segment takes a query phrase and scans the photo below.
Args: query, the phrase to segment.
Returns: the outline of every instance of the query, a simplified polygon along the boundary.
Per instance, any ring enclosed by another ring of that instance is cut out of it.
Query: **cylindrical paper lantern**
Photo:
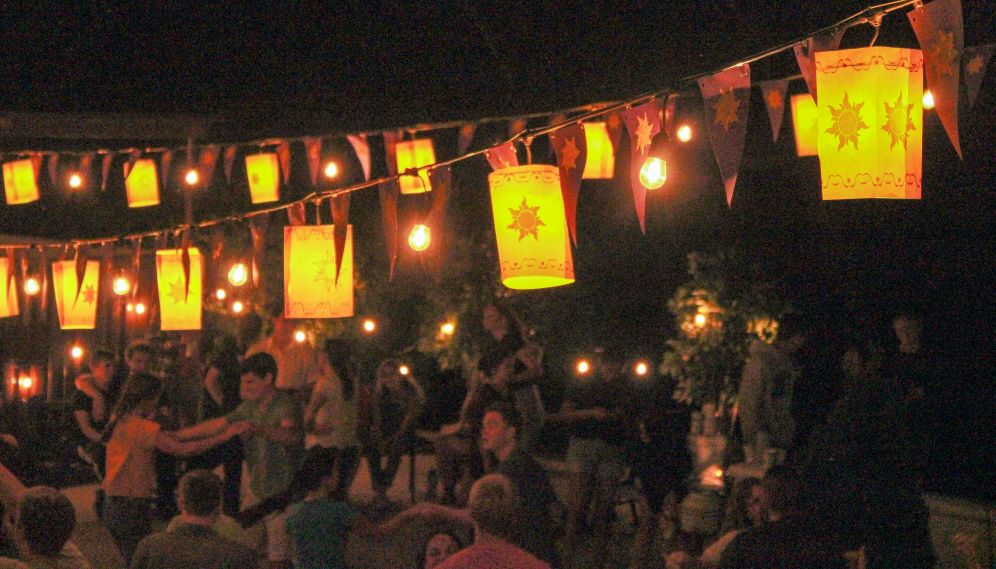
[[[816,105],[809,93],[804,93],[791,96],[791,106],[797,151],[797,156],[814,156],[818,154],[817,141],[817,112]]]
[[[436,163],[433,144],[431,139],[419,139],[410,141],[397,142],[396,149],[398,172],[402,173],[408,169],[431,165]],[[400,193],[405,194],[423,193],[431,190],[427,170],[421,170],[417,179],[413,176],[400,176]]]
[[[4,181],[7,204],[11,205],[28,203],[38,199],[39,195],[34,166],[30,159],[3,163]]]
[[[585,122],[584,127],[587,149],[587,158],[582,179],[611,179],[614,175],[614,149],[608,134],[606,123],[602,122]]]
[[[318,226],[289,226],[284,229],[284,252],[285,318],[331,318],[350,317],[354,315],[352,226],[348,224],[339,277],[336,281],[336,258],[333,225]]]
[[[15,316],[19,314],[19,308],[17,290],[16,282],[10,281],[8,286],[9,273],[13,270],[10,258],[5,257],[0,259],[0,318],[11,316]]]
[[[78,286],[76,270],[76,262],[72,260],[56,261],[52,265],[53,287],[59,318],[60,328],[65,329],[91,329],[95,328],[97,304],[99,293],[99,285],[100,263],[96,261],[87,261],[82,286]]]
[[[529,289],[553,287],[574,282],[574,273],[564,204],[561,191],[559,169],[549,165],[526,165],[497,170],[489,175],[489,181],[502,279],[505,286],[515,289]]]
[[[135,208],[158,205],[160,201],[159,196],[159,183],[155,160],[147,158],[137,160],[126,177],[126,189],[129,207]]]
[[[818,119],[818,146],[821,165],[823,199],[889,198],[920,199],[921,193],[923,60],[921,51],[902,48],[873,47],[858,49],[816,53],[817,87],[819,94]]]
[[[190,281],[188,290],[182,262],[182,249],[161,250],[156,252],[158,287],[160,304],[161,330],[201,330],[202,304],[202,258],[198,249],[192,247],[188,249],[190,261]]]
[[[246,156],[246,167],[252,201],[254,203],[265,203],[279,200],[279,187],[280,173],[278,157],[276,153],[260,153]]]

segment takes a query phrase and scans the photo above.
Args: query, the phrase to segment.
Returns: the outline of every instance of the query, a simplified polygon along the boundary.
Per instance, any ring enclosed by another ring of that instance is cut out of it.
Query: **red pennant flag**
[[[5,295],[9,294],[9,290],[18,264],[18,250],[11,247],[6,247],[7,256],[10,260],[9,269],[6,282],[6,290]]]
[[[210,184],[220,151],[219,145],[214,144],[210,144],[202,149],[199,162],[198,170],[202,178],[202,187],[207,188]]]
[[[189,250],[191,229],[187,229],[183,233],[181,240],[181,245],[182,249],[181,254],[181,262],[183,270],[185,283],[185,293],[184,302],[186,303],[189,296],[191,265]]]
[[[77,282],[77,290],[74,299],[74,307],[82,288],[87,266],[87,255],[84,247],[80,245],[77,245],[75,259],[75,270]]]
[[[576,123],[550,133],[551,144],[555,152],[560,172],[561,187],[565,208],[567,225],[574,243],[576,246],[576,210],[581,181],[587,159],[587,149],[585,132],[582,124]]]
[[[494,170],[518,166],[519,164],[517,155],[514,147],[514,143],[509,142],[485,151],[485,156]]]
[[[283,182],[285,185],[289,183],[290,170],[291,166],[291,155],[289,143],[284,142],[276,146],[276,152],[280,165],[283,177]]]
[[[605,121],[608,135],[613,147],[613,154],[617,153],[621,143],[623,127],[623,123],[621,115],[618,111],[605,116]]]
[[[322,142],[321,138],[304,138],[304,142],[307,153],[311,177],[313,186],[317,187],[318,178],[321,159],[321,154]]]
[[[996,44],[990,44],[981,46],[966,48],[963,55],[962,61],[964,68],[964,73],[967,90],[969,106],[973,106],[986,71],[989,61],[996,50]]]
[[[654,136],[660,132],[662,126],[657,101],[652,100],[637,107],[623,111],[621,115],[631,138],[631,184],[636,212],[641,228],[641,232],[645,232],[645,207],[647,190],[639,180],[639,173],[649,154]]]
[[[90,178],[90,172],[94,158],[97,155],[91,151],[90,153],[84,154],[81,159],[79,165],[79,170],[82,181],[81,189],[88,187]]]
[[[910,11],[907,15],[922,47],[927,83],[934,100],[937,113],[960,158],[961,151],[958,127],[958,105],[960,69],[960,59],[964,48],[962,11],[960,0],[936,0]]]
[[[663,131],[671,138],[673,134],[673,127],[674,129],[673,121],[676,110],[676,106],[678,98],[678,94],[669,95],[665,104]]]
[[[109,173],[112,162],[114,158],[114,153],[108,153],[104,155],[102,163],[102,174],[101,191],[106,191],[106,187],[108,180]]]
[[[164,190],[168,187],[169,175],[174,154],[172,151],[166,151],[161,156],[160,160],[162,173],[161,172],[162,184]]]
[[[398,176],[396,147],[397,143],[401,140],[402,134],[399,132],[386,131],[383,134],[385,147],[387,166],[391,176]]]
[[[124,171],[125,178],[127,178],[132,168],[136,162],[140,159],[142,155],[142,151],[137,149],[132,149],[128,154],[128,159],[125,164]]]
[[[45,247],[39,244],[37,247],[41,261],[41,278],[40,301],[41,311],[40,318],[44,319],[46,318],[48,290],[48,271]],[[78,276],[80,273],[78,265],[76,271]],[[82,282],[82,278],[78,278],[78,282]],[[79,289],[76,294],[79,295]],[[85,263],[84,265],[84,273],[85,271]]]
[[[458,152],[461,156],[466,153],[470,146],[477,128],[475,124],[466,124],[459,128],[458,143]]]
[[[137,296],[140,280],[139,275],[142,247],[142,242],[143,238],[140,236],[135,239],[135,248],[132,261],[132,274],[134,282],[131,290],[131,294],[133,301]]]
[[[364,173],[364,180],[369,182],[371,170],[371,161],[369,145],[365,134],[359,135],[347,135],[348,140],[352,146]]]
[[[265,238],[269,219],[267,214],[262,214],[253,216],[249,220],[250,229],[253,248],[252,265],[252,274],[254,286],[259,287],[260,277],[260,272],[259,265],[265,245]]]
[[[788,84],[788,80],[773,80],[759,83],[768,113],[773,136],[773,142],[777,142],[781,126],[785,113],[785,95],[787,91]]]
[[[350,193],[347,192],[331,199],[332,218],[334,227],[333,237],[336,257],[336,273],[335,282],[337,286],[341,267],[347,234]]]
[[[397,252],[398,219],[397,212],[397,203],[400,185],[397,179],[391,179],[379,185],[379,193],[385,241],[387,249],[390,267],[389,279],[393,279],[393,273]]]
[[[452,172],[451,166],[447,164],[429,170],[428,173],[430,184],[433,188],[430,212],[428,218],[428,224],[431,230],[435,231],[442,227],[445,210],[451,190]]]
[[[59,154],[49,154],[48,166],[50,178],[52,185],[55,186],[58,184],[58,166]]]
[[[216,265],[221,261],[224,250],[224,233],[223,229],[220,225],[216,225],[212,233],[211,242],[211,264]]]
[[[809,92],[816,102],[817,98],[815,56],[817,52],[830,51],[836,50],[840,43],[844,30],[833,30],[824,34],[813,36],[804,43],[799,44],[794,47],[794,52],[802,74],[807,84]]]
[[[223,155],[223,166],[227,184],[231,184],[231,176],[235,158],[236,157],[237,147],[233,145],[226,148]]]
[[[520,118],[510,121],[509,126],[509,136],[514,138],[518,134],[527,130],[528,126],[527,119]]]
[[[748,64],[743,64],[708,77],[700,78],[698,82],[703,96],[709,134],[717,161],[724,181],[728,206],[731,205],[745,138],[750,96],[750,69]]]
[[[304,202],[298,202],[293,204],[292,204],[287,208],[287,212],[290,226],[300,226],[306,224],[306,212]]]

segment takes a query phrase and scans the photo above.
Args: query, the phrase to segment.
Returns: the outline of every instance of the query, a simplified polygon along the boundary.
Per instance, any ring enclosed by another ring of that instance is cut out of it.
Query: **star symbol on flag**
[[[608,128],[612,129],[619,128],[620,124],[620,118],[618,114],[611,114],[606,120],[606,124]]]
[[[651,134],[653,129],[650,124],[646,112],[642,116],[638,117],[638,125],[635,133],[637,140],[637,150],[642,155],[646,155],[651,144]]]
[[[166,295],[174,300],[173,304],[175,305],[181,303],[186,304],[186,294],[184,288],[183,279],[179,278],[175,283],[169,283],[170,292]]]
[[[959,51],[954,46],[954,42],[953,33],[938,32],[938,36],[931,47],[930,51],[933,67],[942,75],[954,75],[954,63]]]
[[[778,90],[773,90],[768,93],[767,98],[767,103],[769,107],[774,110],[782,109],[783,104],[783,100],[781,94]]]
[[[966,64],[966,69],[970,75],[975,75],[981,72],[983,64],[983,60],[982,55],[978,54]]]
[[[714,106],[716,113],[714,124],[722,124],[728,132],[730,123],[739,122],[738,113],[737,113],[740,103],[735,96],[735,90],[731,88],[726,90],[720,89],[719,96],[717,101]]]
[[[82,298],[83,296],[83,301],[92,306],[95,302],[96,298],[96,293],[95,289],[93,285],[86,285],[81,292]]]
[[[566,141],[561,149],[561,168],[568,170],[577,168],[576,161],[580,154],[580,153],[576,145],[575,138],[571,138],[566,140]]]

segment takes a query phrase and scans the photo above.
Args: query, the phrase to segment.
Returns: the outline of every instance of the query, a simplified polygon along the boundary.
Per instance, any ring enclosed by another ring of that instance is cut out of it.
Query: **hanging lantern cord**
[[[870,19],[868,23],[874,27],[875,31],[870,43],[869,47],[873,47],[876,41],[880,31],[880,28],[885,12],[878,12]]]
[[[531,165],[532,163],[531,145],[533,138],[532,134],[528,136],[525,136],[522,140],[526,151],[527,157],[527,164]]]

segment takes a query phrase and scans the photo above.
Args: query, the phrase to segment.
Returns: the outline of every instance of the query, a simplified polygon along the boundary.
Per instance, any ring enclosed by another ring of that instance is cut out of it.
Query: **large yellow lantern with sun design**
[[[583,124],[587,148],[587,157],[582,179],[611,179],[614,175],[614,150],[605,122],[588,122]]]
[[[188,249],[190,264],[188,288],[183,266],[183,249],[159,250],[156,254],[156,262],[161,321],[161,330],[201,330],[202,304],[202,276],[203,266],[202,257],[198,249],[192,247]]]
[[[338,279],[336,277],[336,252],[334,238],[334,225],[284,227],[284,252],[285,318],[332,318],[353,317],[354,311],[353,256],[352,225],[347,225],[345,243]]]
[[[154,159],[138,159],[128,172],[125,180],[127,197],[129,207],[134,208],[158,205],[160,201],[159,183],[156,165]]]
[[[15,283],[9,279],[10,274],[13,269],[13,265],[9,257],[0,258],[0,318],[11,316],[15,316],[19,314],[19,307],[17,291],[17,287]]]
[[[431,139],[417,139],[409,141],[397,142],[396,147],[397,166],[399,175],[409,169],[431,165],[436,163],[433,143]],[[400,193],[405,194],[421,193],[431,191],[431,187],[428,176],[428,170],[420,170],[418,176],[403,176],[399,177]]]
[[[280,169],[277,153],[261,153],[246,156],[245,161],[251,199],[254,204],[271,202],[279,200]]]
[[[574,282],[574,272],[564,204],[561,191],[559,169],[548,165],[526,165],[497,170],[489,175],[489,181],[502,281],[510,289],[533,289],[559,286]]]
[[[74,260],[56,261],[52,266],[53,288],[59,319],[60,328],[65,330],[72,329],[95,329],[97,305],[99,294],[99,285],[100,263],[96,261],[87,261],[81,287],[77,279],[76,264]]]
[[[916,199],[921,198],[922,166],[922,107],[923,61],[921,51],[902,48],[873,47],[869,48],[816,53],[817,90],[819,94],[817,114],[818,148],[821,166],[823,200],[873,198]]]
[[[2,164],[7,205],[12,205],[28,203],[37,200],[39,196],[35,166],[30,158]]]

